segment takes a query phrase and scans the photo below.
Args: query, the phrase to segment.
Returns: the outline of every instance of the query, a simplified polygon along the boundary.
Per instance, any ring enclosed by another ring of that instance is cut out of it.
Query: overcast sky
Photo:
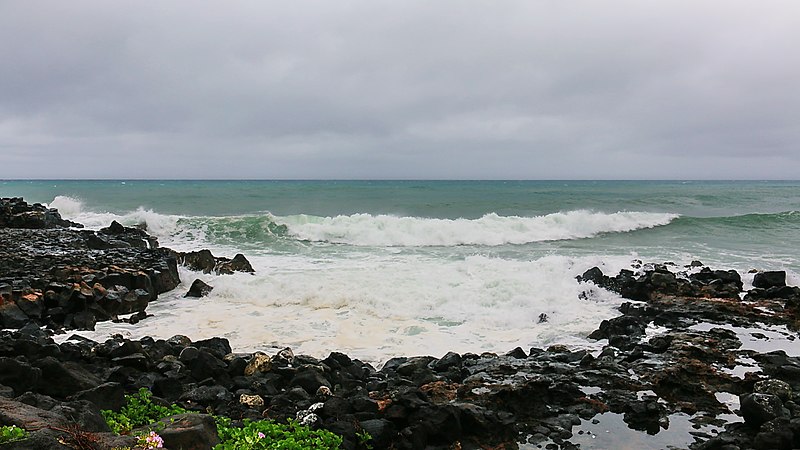
[[[363,178],[664,179],[799,178],[800,169],[800,1],[774,1],[562,1],[430,1],[128,1],[0,0],[0,178]]]

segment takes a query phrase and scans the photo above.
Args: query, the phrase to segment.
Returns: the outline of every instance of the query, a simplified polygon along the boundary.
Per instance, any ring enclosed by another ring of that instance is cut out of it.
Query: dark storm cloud
[[[416,1],[202,2],[109,2],[99,1],[65,2],[0,1],[0,161],[4,177],[443,178],[796,178],[800,160],[800,63],[794,44],[800,40],[800,6],[791,0],[763,3],[727,1],[697,2]]]

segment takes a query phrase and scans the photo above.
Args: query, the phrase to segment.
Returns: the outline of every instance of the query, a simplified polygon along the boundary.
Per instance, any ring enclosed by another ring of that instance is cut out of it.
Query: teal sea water
[[[697,259],[714,268],[737,269],[748,280],[748,269],[784,269],[794,283],[800,282],[800,182],[792,181],[271,181],[0,181],[0,196],[17,196],[59,208],[63,216],[97,229],[116,219],[128,225],[144,223],[163,245],[183,250],[209,248],[216,254],[244,253],[254,264],[258,274],[221,277],[183,272],[185,285],[200,277],[216,287],[211,296],[194,302],[181,299],[179,293],[167,295],[148,310],[155,313],[145,330],[105,324],[97,333],[120,332],[170,336],[179,332],[194,338],[224,335],[241,349],[290,346],[300,352],[323,355],[335,348],[374,362],[398,355],[427,354],[439,356],[447,351],[504,351],[557,342],[591,346],[583,337],[604,318],[612,316],[621,299],[609,293],[575,283],[574,277],[596,264],[609,273],[631,265],[631,261],[688,263]],[[537,321],[541,313],[548,314],[548,322]],[[587,288],[588,299],[577,298]]]

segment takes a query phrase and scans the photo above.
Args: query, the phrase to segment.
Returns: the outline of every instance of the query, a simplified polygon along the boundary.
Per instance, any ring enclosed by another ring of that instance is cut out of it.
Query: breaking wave
[[[161,214],[140,208],[123,214],[88,212],[81,201],[70,197],[59,196],[49,205],[59,209],[64,217],[82,223],[90,228],[100,228],[115,220],[127,225],[145,225],[149,232],[161,238],[202,241],[224,244],[267,244],[280,240],[294,240],[376,247],[416,247],[477,245],[491,246],[589,238],[606,233],[621,233],[667,225],[680,216],[667,213],[631,212],[606,213],[578,210],[531,217],[506,216],[490,213],[476,219],[453,219],[406,217],[387,215],[358,214],[323,217],[308,215],[275,216],[269,213],[218,217],[191,217]]]
[[[286,225],[290,234],[302,240],[346,244],[360,246],[444,246],[475,245],[494,246],[508,244],[522,244],[536,242],[589,238],[602,233],[618,233],[666,225],[679,216],[674,214],[635,212],[602,213],[583,210],[577,210],[532,217],[502,216],[492,213],[477,219],[441,219],[362,214],[331,217],[319,217],[303,215],[274,218],[278,222]]]

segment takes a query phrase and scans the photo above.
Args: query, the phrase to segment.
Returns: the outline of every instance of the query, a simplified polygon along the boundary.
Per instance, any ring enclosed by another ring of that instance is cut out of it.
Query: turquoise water
[[[586,344],[584,337],[604,318],[612,316],[621,299],[608,292],[592,290],[588,301],[578,297],[588,287],[577,284],[573,277],[596,264],[611,274],[635,261],[688,263],[696,258],[713,267],[747,272],[751,268],[788,270],[790,283],[800,282],[800,182],[708,181],[144,181],[13,181],[0,181],[0,196],[17,196],[58,207],[64,216],[98,229],[116,219],[128,225],[144,223],[163,245],[182,250],[208,248],[220,255],[246,254],[256,268],[258,275],[226,277],[183,273],[185,283],[200,277],[216,287],[201,309],[181,301],[178,290],[148,309],[157,312],[145,334],[190,334],[194,337],[226,336],[242,349],[290,345],[300,352],[324,355],[331,349],[343,350],[368,360],[378,361],[395,355],[428,354],[439,356],[447,351],[499,351],[554,342]],[[103,332],[145,333],[119,325]],[[551,320],[541,325],[536,319],[545,312]]]
[[[655,260],[699,258],[744,269],[749,261],[753,267],[800,269],[800,182],[704,181],[291,181],[4,181],[0,182],[0,196],[22,196],[31,201],[50,203],[59,195],[79,200],[85,210],[123,215],[141,209],[161,214],[192,217],[186,221],[205,226],[207,233],[218,243],[249,248],[271,245],[281,251],[292,251],[292,244],[276,239],[275,217],[295,218],[300,215],[323,218],[361,214],[428,219],[478,219],[492,213],[502,217],[537,217],[567,211],[667,213],[680,216],[666,225],[617,233],[596,233],[589,239],[559,239],[533,242],[514,242],[512,248],[484,247],[486,252],[563,252],[574,254],[597,252],[620,254],[636,253]],[[508,229],[487,227],[486,233],[504,234]],[[351,226],[370,226],[366,222]]]
[[[23,196],[31,201],[48,202],[59,195],[82,199],[94,208],[107,211],[124,212],[140,207],[170,214],[209,215],[233,215],[269,211],[278,215],[300,214],[329,215],[361,213],[405,215],[442,218],[476,218],[488,213],[525,216],[580,209],[610,212],[625,210],[632,211],[670,212],[693,217],[719,217],[758,213],[775,213],[800,210],[800,182],[794,181],[449,181],[136,181],[96,181],[57,180],[53,181],[0,181],[0,196]]]

